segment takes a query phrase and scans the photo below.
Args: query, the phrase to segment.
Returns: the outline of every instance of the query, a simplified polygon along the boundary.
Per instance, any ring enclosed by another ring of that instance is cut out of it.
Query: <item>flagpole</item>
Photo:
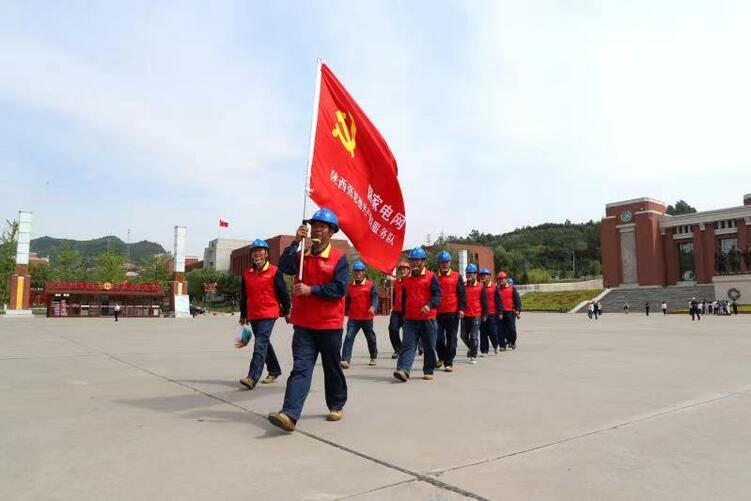
[[[317,71],[316,84],[314,96],[309,139],[309,153],[305,171],[304,184],[304,196],[302,224],[306,224],[307,214],[307,203],[310,190],[310,175],[312,167],[313,156],[315,144],[315,137],[317,129],[319,101],[320,97],[322,60],[319,56],[317,59]],[[305,237],[301,242],[298,280],[302,282],[303,268],[303,260],[305,252]]]

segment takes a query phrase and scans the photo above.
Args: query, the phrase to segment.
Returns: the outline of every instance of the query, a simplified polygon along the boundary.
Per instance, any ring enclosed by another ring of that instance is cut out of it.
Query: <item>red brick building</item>
[[[250,252],[250,247],[245,246],[240,248],[233,250],[230,256],[230,273],[237,276],[241,275],[243,271],[249,267],[251,263]],[[294,235],[279,235],[266,239],[269,246],[269,260],[272,264],[277,265],[280,257],[285,248],[289,246],[294,239]],[[347,240],[339,239],[332,239],[331,242],[334,248],[343,252],[349,257],[355,252],[354,247],[349,244]]]
[[[664,203],[648,198],[641,198],[607,204],[605,217],[601,220],[601,234],[603,280],[605,287],[665,286],[699,284],[731,284],[726,287],[751,287],[751,272],[748,261],[751,257],[751,194],[744,195],[744,204],[740,206],[674,216],[666,215]]]
[[[434,246],[427,249],[431,252],[436,254],[440,248],[444,248],[451,253],[453,258],[457,258],[460,251],[467,250],[468,263],[474,263],[480,268],[484,267],[489,269],[493,277],[495,277],[494,256],[493,249],[487,246],[458,243],[446,243],[441,246]],[[463,274],[465,270],[457,270]]]

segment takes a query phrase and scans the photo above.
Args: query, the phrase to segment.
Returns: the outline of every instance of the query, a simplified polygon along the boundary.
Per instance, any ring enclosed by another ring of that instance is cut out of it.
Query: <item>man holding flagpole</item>
[[[348,287],[349,271],[346,256],[331,247],[330,237],[340,229],[346,234],[363,260],[384,273],[390,273],[400,257],[406,229],[406,212],[399,182],[397,164],[386,142],[374,125],[326,64],[319,59],[311,122],[308,162],[305,170],[303,221],[311,224],[312,247],[297,246],[309,236],[305,224],[298,229],[295,240],[283,253],[278,265],[284,273],[296,274],[292,305],[291,322],[294,326],[293,350],[294,366],[287,383],[284,406],[280,412],[269,414],[269,422],[287,431],[294,430],[310,387],[312,374],[318,353],[322,356],[327,404],[330,411],[327,419],[334,421],[340,420],[347,397],[346,382],[340,365],[345,298]],[[306,211],[308,196],[322,208],[308,220]]]
[[[346,256],[331,245],[330,239],[339,229],[337,217],[331,210],[324,208],[318,211],[306,222],[310,224],[312,247],[298,251],[299,243],[308,237],[308,227],[304,224],[298,228],[294,241],[284,251],[279,261],[279,268],[286,274],[295,275],[290,323],[294,326],[292,345],[293,359],[293,368],[288,379],[282,411],[268,415],[268,421],[286,431],[293,431],[300,416],[311,385],[313,370],[320,353],[324,374],[325,398],[329,411],[327,421],[340,421],[347,398],[347,385],[341,366],[341,354],[345,301],[349,278],[349,266]],[[302,279],[299,275],[301,253],[302,257]]]

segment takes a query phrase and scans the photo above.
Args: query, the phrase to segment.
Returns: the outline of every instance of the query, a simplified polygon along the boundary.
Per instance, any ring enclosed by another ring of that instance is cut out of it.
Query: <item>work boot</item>
[[[348,369],[350,368],[350,364],[349,361],[343,360],[342,360],[340,364],[343,369]]]
[[[249,390],[252,390],[255,386],[256,384],[254,380],[250,378],[245,377],[247,378],[242,378],[239,382]]]
[[[437,369],[442,367],[443,366],[443,362],[442,360],[438,360],[436,363],[436,367]]]
[[[282,412],[272,413],[268,415],[267,419],[270,423],[279,428],[285,431],[290,432],[294,431],[296,424],[294,420]]]
[[[368,365],[371,366],[376,366],[376,358],[371,358]]]
[[[273,375],[269,374],[260,382],[263,384],[270,384],[276,381],[276,379],[280,376],[276,375]]]
[[[334,409],[329,411],[331,412],[327,415],[326,420],[329,421],[337,421],[341,420],[343,413],[344,412],[340,409],[338,410]]]
[[[453,366],[445,366],[444,371],[449,373],[453,372]]]
[[[407,382],[409,376],[405,371],[401,370],[396,370],[393,374],[394,377],[399,380],[403,382]]]
[[[433,380],[433,374],[424,374],[423,379],[426,380]]]

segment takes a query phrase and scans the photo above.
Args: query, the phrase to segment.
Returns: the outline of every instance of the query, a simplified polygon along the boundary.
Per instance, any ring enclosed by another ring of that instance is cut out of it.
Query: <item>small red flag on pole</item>
[[[222,228],[228,228],[229,226],[229,222],[225,221],[221,219],[219,219],[219,227]]]
[[[397,178],[398,168],[390,149],[379,132],[356,102],[325,64],[321,64],[313,125],[314,140],[310,154],[310,197],[320,206],[333,210],[339,219],[340,227],[352,242],[363,260],[371,266],[389,275],[401,254],[406,228],[406,216],[401,189]]]

